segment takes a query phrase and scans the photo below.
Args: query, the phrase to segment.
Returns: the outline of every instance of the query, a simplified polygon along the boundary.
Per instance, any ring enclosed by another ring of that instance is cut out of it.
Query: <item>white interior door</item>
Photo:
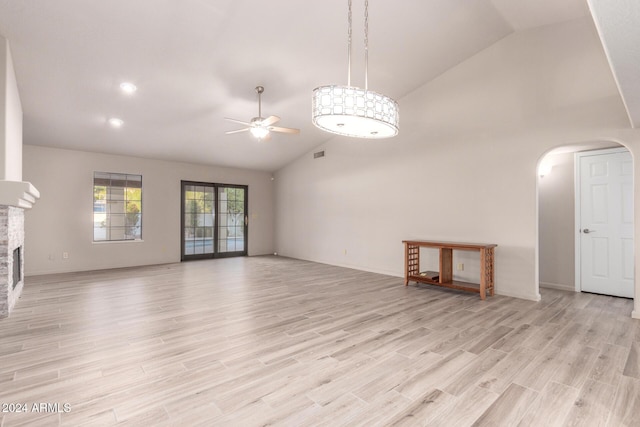
[[[632,298],[634,285],[633,222],[633,163],[630,153],[623,149],[578,153],[579,165],[579,238],[580,287],[582,291]]]

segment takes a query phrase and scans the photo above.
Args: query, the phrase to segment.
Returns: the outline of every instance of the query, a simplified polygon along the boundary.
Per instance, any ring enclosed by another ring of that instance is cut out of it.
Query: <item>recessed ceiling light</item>
[[[120,84],[120,88],[124,93],[129,94],[133,94],[135,91],[136,93],[137,88],[135,84],[128,82],[124,82]]]
[[[124,124],[123,120],[122,120],[118,118],[110,118],[108,121],[111,126],[115,128],[120,128]]]

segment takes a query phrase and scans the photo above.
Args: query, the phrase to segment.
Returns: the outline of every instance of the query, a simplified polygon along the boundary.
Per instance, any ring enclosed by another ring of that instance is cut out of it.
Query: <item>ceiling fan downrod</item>
[[[261,95],[264,91],[264,87],[262,86],[257,86],[255,89],[258,95],[258,111],[259,111],[258,115],[258,119],[261,120],[262,120],[261,109]]]

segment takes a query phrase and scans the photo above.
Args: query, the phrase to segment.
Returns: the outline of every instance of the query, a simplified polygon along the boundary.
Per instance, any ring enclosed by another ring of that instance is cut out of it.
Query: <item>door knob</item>
[[[595,230],[583,229],[583,231],[582,229],[583,233],[588,234],[594,232],[595,232]]]

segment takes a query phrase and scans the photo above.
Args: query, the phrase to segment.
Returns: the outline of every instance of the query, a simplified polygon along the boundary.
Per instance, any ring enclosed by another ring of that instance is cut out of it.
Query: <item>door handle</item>
[[[245,215],[245,226],[248,226],[248,215]]]
[[[586,234],[588,234],[594,232],[595,232],[595,230],[583,229],[582,232]]]

